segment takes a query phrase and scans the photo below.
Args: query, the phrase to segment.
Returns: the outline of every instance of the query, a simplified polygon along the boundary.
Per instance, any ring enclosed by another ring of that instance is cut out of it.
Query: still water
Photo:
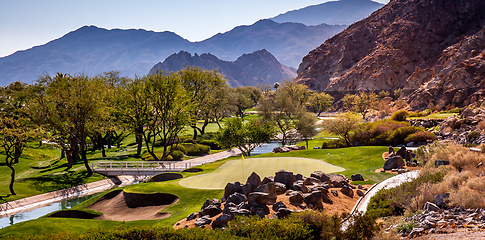
[[[53,203],[47,206],[42,207],[31,210],[32,211],[18,213],[13,215],[2,218],[0,218],[0,228],[2,228],[21,222],[37,218],[43,216],[52,212],[60,210],[69,209],[86,200],[100,193],[95,193],[97,194],[89,195],[69,200],[65,200],[60,202]]]

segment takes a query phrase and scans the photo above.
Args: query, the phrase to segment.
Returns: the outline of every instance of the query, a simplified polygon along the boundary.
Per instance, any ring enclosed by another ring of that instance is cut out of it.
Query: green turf
[[[420,117],[412,117],[408,119],[432,119],[436,118],[441,119],[446,118],[452,116],[456,116],[459,114],[455,113],[437,113],[426,116]]]
[[[329,173],[344,171],[345,169],[319,160],[306,158],[288,157],[271,157],[267,158],[247,158],[244,160],[235,160],[229,161],[224,164],[215,171],[211,173],[195,176],[180,180],[180,185],[187,188],[210,189],[223,189],[228,182],[234,182],[238,181],[244,183],[248,177],[253,172],[255,172],[262,178],[266,176],[274,176],[275,172],[281,169],[298,173],[308,176],[313,172],[317,170]]]

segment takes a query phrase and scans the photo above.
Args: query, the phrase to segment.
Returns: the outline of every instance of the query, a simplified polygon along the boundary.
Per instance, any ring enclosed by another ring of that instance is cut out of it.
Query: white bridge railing
[[[118,175],[151,175],[163,172],[175,172],[184,170],[191,167],[196,165],[190,162],[178,161],[177,162],[173,161],[122,161],[110,161],[108,162],[97,162],[92,164],[92,168],[94,172],[100,173],[111,176]]]

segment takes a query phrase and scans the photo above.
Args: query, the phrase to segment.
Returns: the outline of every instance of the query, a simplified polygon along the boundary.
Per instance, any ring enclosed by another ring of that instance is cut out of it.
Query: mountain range
[[[444,109],[442,108],[465,106],[485,96],[485,82],[483,78],[485,74],[485,0],[442,0],[438,1],[420,0],[392,0],[389,4],[376,11],[367,18],[352,25],[306,55],[299,67],[297,80],[315,90],[322,90],[339,95],[360,91],[377,91],[386,90],[392,92],[397,89],[403,89],[403,93],[413,109],[432,108]]]
[[[324,23],[334,25],[348,25],[368,17],[371,13],[385,5],[369,0],[341,0],[339,1],[332,1],[295,10],[284,13],[270,19],[278,23],[291,22],[303,23],[308,26],[318,25]]]
[[[229,85],[233,87],[263,84],[268,84],[272,85],[276,82],[286,79],[293,79],[296,75],[296,69],[282,65],[268,50],[263,49],[249,54],[244,54],[234,61],[224,61],[209,53],[199,55],[195,53],[193,57],[189,52],[181,51],[168,57],[164,61],[157,64],[150,70],[150,74],[157,71],[170,72],[175,72],[186,66],[195,66],[207,70],[217,69],[229,81]]]

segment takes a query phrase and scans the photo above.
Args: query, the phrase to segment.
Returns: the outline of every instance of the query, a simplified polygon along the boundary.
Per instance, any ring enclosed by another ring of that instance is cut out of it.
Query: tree
[[[295,127],[300,139],[305,141],[306,143],[306,147],[308,150],[308,141],[313,138],[312,137],[316,135],[315,123],[316,121],[315,117],[312,114],[308,113],[304,113],[300,116],[299,116],[296,122]]]
[[[197,127],[197,122],[202,114],[206,113],[210,102],[213,102],[211,92],[215,89],[223,87],[226,85],[226,81],[223,75],[222,75],[216,70],[210,71],[202,69],[198,67],[192,67],[188,66],[180,70],[177,73],[180,78],[183,87],[187,93],[193,106],[192,119],[191,127],[193,128],[193,140],[197,139],[198,131],[202,136],[204,133],[201,128]],[[208,124],[207,119],[205,119],[205,126]]]
[[[370,109],[375,109],[378,104],[378,96],[374,93],[372,92],[366,93],[362,91],[358,93],[360,94],[347,94],[342,98],[342,102],[344,106],[345,107],[349,110],[359,113],[361,113],[364,119],[366,115]]]
[[[93,78],[83,75],[73,76],[66,74],[58,73],[54,78],[47,75],[38,79],[36,84],[31,89],[31,96],[27,102],[27,106],[30,114],[36,122],[45,126],[50,132],[52,136],[51,140],[57,143],[66,154],[68,162],[67,169],[71,168],[80,155],[89,177],[93,172],[89,165],[86,154],[87,148],[87,138],[89,133],[99,126],[101,121],[105,121],[108,116],[106,108],[107,101],[106,98],[107,91],[106,90],[107,84],[104,78],[94,77]]]
[[[279,131],[282,144],[284,145],[291,141],[291,139],[297,137],[294,131],[299,118],[305,115],[306,111],[303,105],[306,102],[309,95],[309,91],[306,86],[298,86],[302,85],[295,82],[285,81],[277,90],[274,94],[266,96],[260,103],[258,108],[264,120],[272,123]]]
[[[328,110],[332,105],[334,100],[334,98],[328,94],[324,92],[315,92],[311,94],[311,95],[308,102],[308,105],[310,109],[318,113],[317,116],[320,116],[321,113]]]
[[[251,152],[257,147],[261,146],[262,144],[270,141],[274,137],[275,133],[273,126],[270,123],[259,120],[252,120],[248,122],[244,122],[240,117],[234,117],[227,120],[225,125],[220,129],[217,136],[217,140],[221,146],[228,147],[236,147],[241,150],[242,154],[246,156],[250,156]]]
[[[163,147],[163,152],[161,160],[165,160],[173,151],[171,146],[177,142],[179,133],[191,122],[190,115],[193,111],[191,99],[183,87],[179,76],[175,74],[166,75],[164,72],[158,72],[152,75],[146,76],[146,93],[149,98],[149,106],[145,114],[148,116],[148,121],[146,124],[146,128],[143,132],[143,136],[146,144],[148,153],[152,156],[155,161],[160,160],[154,151],[155,144],[159,138]]]
[[[329,132],[340,136],[345,140],[347,146],[350,146],[350,132],[356,129],[356,127],[360,124],[362,120],[357,114],[350,112],[345,112],[347,113],[342,113],[338,115],[335,119],[327,120],[324,123],[323,128]]]
[[[236,107],[236,116],[238,116],[242,118],[244,117],[244,113],[246,109],[253,107],[260,101],[262,97],[262,93],[260,89],[256,87],[252,86],[244,86],[246,87],[242,87],[232,88],[233,92],[230,104]]]

